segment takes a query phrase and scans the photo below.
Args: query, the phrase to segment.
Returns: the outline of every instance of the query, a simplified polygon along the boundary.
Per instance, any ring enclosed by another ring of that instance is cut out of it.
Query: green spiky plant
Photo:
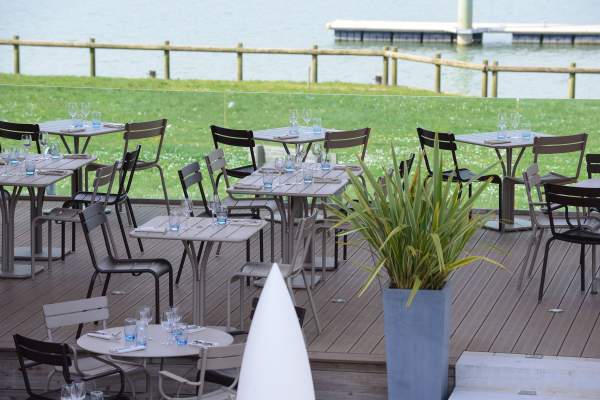
[[[460,195],[459,184],[443,180],[443,167],[441,154],[437,140],[430,158],[433,176],[429,177],[422,170],[423,154],[420,154],[411,173],[402,175],[397,154],[393,146],[391,152],[393,167],[382,181],[376,177],[364,162],[360,160],[365,183],[348,169],[348,175],[354,189],[333,200],[337,206],[330,209],[339,219],[338,227],[351,227],[342,234],[359,233],[370,245],[376,256],[375,266],[367,268],[370,272],[361,293],[386,269],[390,288],[412,289],[407,303],[408,307],[419,290],[439,290],[443,288],[451,273],[474,262],[483,260],[501,267],[497,262],[486,257],[464,254],[464,248],[472,236],[489,219],[489,214],[470,214],[473,205],[489,182],[480,183],[471,197]]]

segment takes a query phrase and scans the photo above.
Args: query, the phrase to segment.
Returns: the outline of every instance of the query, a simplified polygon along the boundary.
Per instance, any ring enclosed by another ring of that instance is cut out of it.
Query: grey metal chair
[[[47,333],[47,340],[53,343],[53,333],[55,329],[95,322],[101,322],[102,329],[106,329],[109,316],[108,300],[105,296],[43,305],[43,311]],[[72,364],[69,368],[70,375],[86,380],[90,380],[122,372],[135,398],[135,385],[129,376],[138,373],[144,373],[146,381],[146,392],[148,392],[150,380],[144,363],[138,363],[115,359],[109,356],[80,356],[76,347],[68,345],[72,359]],[[48,376],[46,390],[49,390],[52,378],[62,371],[62,367],[55,367]]]
[[[198,379],[197,381],[191,381],[186,378],[165,370],[159,371],[159,380],[158,385],[160,393],[163,399],[172,400],[184,399],[189,400],[195,399],[200,400],[230,400],[236,398],[236,387],[238,382],[239,372],[245,347],[245,343],[240,343],[227,346],[207,347],[200,347],[196,366]],[[210,392],[204,393],[205,383],[205,377],[208,371],[223,371],[225,370],[234,370],[235,373],[231,384],[226,386],[220,386]],[[195,389],[197,394],[194,396],[178,397],[170,396],[166,393],[165,386],[165,380],[172,380],[180,386],[185,385],[190,386]]]
[[[291,264],[278,264],[291,294],[293,300],[294,298],[294,292],[292,286],[292,281],[296,276],[301,276],[304,282],[312,312],[317,326],[317,330],[320,335],[321,329],[321,325],[318,318],[316,305],[312,294],[311,283],[307,278],[304,268],[306,258],[312,250],[317,216],[316,209],[311,215],[300,220],[299,227],[296,232],[294,243],[293,256]],[[232,274],[227,281],[227,330],[231,330],[231,286],[234,281],[240,280],[240,330],[244,330],[244,279],[252,279],[267,278],[273,264],[267,263],[247,262],[239,271]]]
[[[246,210],[250,213],[235,216],[248,216],[256,219],[260,219],[260,210],[264,210],[269,214],[271,247],[270,245],[271,261],[274,261],[274,214],[277,207],[274,201],[270,199],[255,197],[250,198],[246,197],[242,198],[236,198],[228,195],[220,201],[231,210]],[[215,194],[219,192],[218,183],[221,176],[227,188],[230,187],[227,165],[223,150],[219,148],[205,156],[205,160],[213,191]],[[259,231],[260,255],[260,261],[264,261],[263,246],[263,231]],[[250,247],[248,240],[246,248],[247,261],[250,261]]]
[[[106,295],[110,280],[112,274],[130,274],[134,276],[138,276],[145,273],[149,274],[153,277],[155,285],[154,291],[155,299],[155,321],[160,324],[160,291],[159,280],[164,275],[168,275],[169,299],[169,306],[173,306],[173,268],[168,260],[159,258],[147,259],[121,259],[116,257],[111,247],[112,240],[112,236],[105,212],[102,204],[96,203],[88,207],[79,214],[87,246],[89,251],[94,272],[91,278],[86,298],[91,297],[96,279],[99,274],[106,275],[102,292],[102,296]],[[101,258],[97,256],[96,246],[92,240],[91,234],[100,227],[107,252],[107,256]]]

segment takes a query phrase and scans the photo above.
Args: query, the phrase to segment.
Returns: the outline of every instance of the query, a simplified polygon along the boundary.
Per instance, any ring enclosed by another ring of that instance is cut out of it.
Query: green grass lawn
[[[431,92],[403,87],[385,88],[380,86],[338,83],[311,85],[286,82],[168,81],[152,79],[88,78],[66,77],[34,77],[0,74],[0,119],[21,122],[35,122],[67,118],[66,103],[88,101],[94,110],[100,111],[105,121],[123,122],[167,118],[170,124],[161,159],[167,175],[170,198],[181,197],[176,171],[191,160],[200,160],[213,147],[208,127],[213,124],[254,130],[271,127],[287,126],[290,109],[311,108],[313,115],[322,117],[323,126],[340,129],[353,129],[368,126],[372,128],[372,136],[369,144],[368,163],[379,168],[390,165],[389,148],[394,144],[403,155],[417,150],[416,126],[421,126],[435,130],[462,133],[496,130],[498,112],[519,111],[535,131],[561,135],[585,131],[591,134],[587,152],[595,152],[600,142],[600,100],[590,100],[487,99],[453,96],[434,96]],[[488,149],[461,144],[459,150],[460,164],[477,171],[497,162],[495,153]],[[121,135],[108,135],[93,140],[89,150],[107,163],[121,156],[123,142]],[[154,171],[141,172],[134,185],[134,197],[161,197],[158,175]],[[576,159],[572,157],[555,157],[541,162],[541,169],[549,168],[567,173],[575,168]],[[491,186],[480,202],[480,206],[494,206],[496,202],[495,188]],[[229,155],[231,164],[242,162],[243,154],[237,152]],[[522,171],[532,160],[528,151],[520,163]],[[341,159],[352,160],[352,153],[338,154]],[[518,197],[518,205],[525,205],[522,189]],[[142,147],[148,152],[152,145],[147,144]],[[493,169],[500,174],[499,164]]]

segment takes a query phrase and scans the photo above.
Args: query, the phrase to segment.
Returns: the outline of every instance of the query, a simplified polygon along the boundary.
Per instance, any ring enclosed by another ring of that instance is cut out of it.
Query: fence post
[[[318,51],[318,47],[319,46],[315,45],[313,47],[311,63],[311,83],[317,83],[318,81],[318,60],[317,55]]]
[[[94,45],[95,41],[95,38],[90,38],[90,76],[95,78],[96,74],[96,66],[95,49]]]
[[[571,72],[570,74],[569,72],[568,85],[568,93],[569,99],[574,99],[576,94],[576,76],[575,72]],[[569,68],[576,68],[576,63],[571,63]]]
[[[483,60],[482,65],[483,63],[482,74],[481,98],[482,97],[488,97],[488,60]]]
[[[14,44],[13,46],[14,60],[14,74],[20,74],[20,49],[18,44]],[[18,35],[14,35],[14,40],[18,41],[20,39]]]
[[[237,54],[237,80],[239,81],[243,81],[243,54],[241,50],[243,47],[243,43],[239,42],[237,46],[238,49]]]
[[[435,74],[434,87],[434,91],[437,93],[441,93],[441,64],[435,64]],[[435,54],[434,58],[439,59],[441,59],[441,55],[442,54],[439,53]]]
[[[397,78],[398,76],[398,70],[397,72],[398,64],[398,60],[396,56],[397,51],[398,53],[398,48],[394,47],[391,52],[395,53],[391,56],[392,64],[392,70],[391,74],[392,74],[391,80],[393,86],[397,86],[398,82]]]
[[[164,60],[164,78],[168,80],[170,79],[170,50],[167,49],[170,45],[170,41],[165,41]]]
[[[492,72],[492,83],[491,96],[495,98],[499,97],[498,96],[498,71],[494,69],[499,66],[498,61],[494,61],[493,64],[494,70]]]
[[[389,82],[389,61],[388,56],[389,46],[388,48],[387,46],[383,48],[383,55],[382,60],[383,64],[382,73],[382,85],[384,86],[388,86]]]

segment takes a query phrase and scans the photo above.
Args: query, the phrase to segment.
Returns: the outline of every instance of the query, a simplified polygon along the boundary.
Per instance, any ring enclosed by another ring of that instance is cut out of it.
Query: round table
[[[122,332],[118,339],[108,340],[89,336],[84,334],[77,341],[78,346],[85,350],[98,354],[122,357],[141,358],[167,358],[193,356],[199,353],[199,347],[189,345],[183,346],[175,344],[166,344],[169,333],[164,330],[160,325],[148,325],[147,334],[149,338],[146,349],[142,350],[123,353],[115,353],[110,351],[111,349],[124,347],[123,327],[108,328],[105,331],[112,333]],[[199,339],[214,343],[219,346],[226,346],[233,343],[233,337],[224,331],[213,328],[206,327],[198,332],[188,333],[188,343],[195,339]]]

